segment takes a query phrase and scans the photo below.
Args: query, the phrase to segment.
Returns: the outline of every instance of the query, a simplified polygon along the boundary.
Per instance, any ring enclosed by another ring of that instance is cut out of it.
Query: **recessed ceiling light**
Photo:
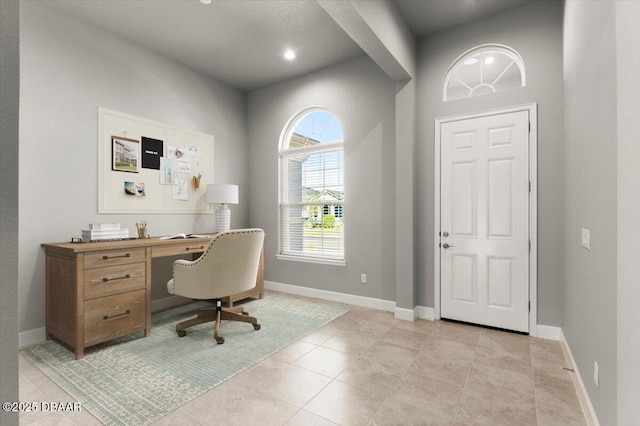
[[[472,65],[478,62],[478,58],[476,57],[468,57],[464,62],[465,65]]]
[[[211,4],[212,0],[198,0],[203,4],[207,5]]]
[[[485,58],[484,63],[488,65],[491,64],[495,61],[495,58],[493,56],[489,56]]]
[[[285,51],[283,55],[284,58],[290,61],[296,58],[296,55],[294,51],[290,49],[289,49]]]

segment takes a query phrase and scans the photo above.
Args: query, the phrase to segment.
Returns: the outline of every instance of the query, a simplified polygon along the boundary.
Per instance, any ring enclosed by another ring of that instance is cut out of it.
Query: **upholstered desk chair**
[[[256,331],[261,328],[256,318],[249,316],[242,307],[226,308],[221,307],[221,298],[249,290],[256,285],[260,257],[264,239],[264,231],[260,229],[239,229],[220,233],[214,236],[209,245],[200,257],[194,261],[176,260],[173,266],[173,278],[166,284],[169,293],[193,299],[208,300],[214,299],[216,306],[199,310],[197,317],[177,324],[176,329],[178,336],[182,337],[186,335],[186,328],[206,322],[215,321],[215,328],[214,337],[218,344],[224,343],[224,338],[220,336],[220,320],[230,320],[251,323]]]

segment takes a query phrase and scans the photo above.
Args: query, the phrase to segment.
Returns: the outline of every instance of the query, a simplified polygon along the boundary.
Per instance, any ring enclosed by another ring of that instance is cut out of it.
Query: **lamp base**
[[[226,205],[222,204],[216,208],[215,213],[215,232],[219,233],[229,231],[230,227],[231,211]]]

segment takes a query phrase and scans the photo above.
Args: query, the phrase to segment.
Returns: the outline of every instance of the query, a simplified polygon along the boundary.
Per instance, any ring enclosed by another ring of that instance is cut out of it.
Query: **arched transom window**
[[[443,90],[443,102],[486,94],[526,86],[524,63],[520,55],[513,49],[507,46],[491,44],[479,46],[464,53],[451,65],[445,79]]]
[[[323,108],[313,107],[302,111],[292,117],[283,130],[280,143],[279,158],[280,171],[279,228],[279,258],[325,263],[344,264],[344,217],[346,213],[344,209],[344,173],[343,132],[339,121],[333,114]]]

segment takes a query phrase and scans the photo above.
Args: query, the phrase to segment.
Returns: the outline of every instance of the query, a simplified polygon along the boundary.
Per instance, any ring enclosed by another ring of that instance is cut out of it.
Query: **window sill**
[[[310,263],[327,265],[336,266],[346,266],[346,261],[342,260],[319,259],[319,258],[304,257],[285,255],[279,254],[275,256],[279,260],[283,260]]]

